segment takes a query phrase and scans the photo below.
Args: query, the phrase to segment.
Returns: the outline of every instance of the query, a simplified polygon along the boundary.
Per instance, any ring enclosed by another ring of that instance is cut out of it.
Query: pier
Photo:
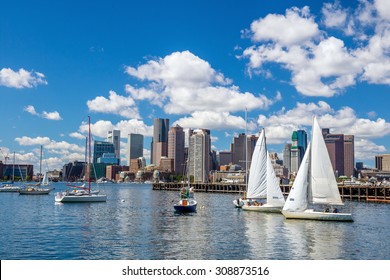
[[[390,186],[363,185],[355,184],[349,185],[338,185],[340,194],[343,199],[363,201],[372,202],[377,202],[390,203]],[[245,189],[245,185],[243,184],[210,183],[193,183],[189,186],[193,187],[195,192],[220,193],[242,193]],[[179,191],[183,187],[188,185],[185,183],[161,182],[159,183],[153,183],[153,190]],[[282,192],[286,197],[289,193],[292,185],[281,185]]]

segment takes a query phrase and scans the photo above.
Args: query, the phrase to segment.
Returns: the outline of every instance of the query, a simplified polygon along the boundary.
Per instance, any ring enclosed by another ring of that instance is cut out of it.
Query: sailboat
[[[190,181],[189,172],[187,169],[187,186],[182,188],[180,191],[180,198],[178,202],[179,203],[174,204],[174,210],[177,212],[196,212],[197,202],[194,198],[194,192],[192,187],[190,187]],[[188,162],[187,160],[187,164],[188,166]]]
[[[242,207],[243,210],[265,212],[278,212],[280,213],[283,207],[285,200],[279,185],[279,182],[277,178],[269,155],[266,146],[265,130],[263,129],[258,140],[257,140],[251,163],[248,186],[247,200]],[[266,203],[256,201],[256,199],[266,198]]]
[[[281,213],[288,219],[306,219],[315,220],[338,221],[353,221],[351,213],[340,213],[335,205],[343,205],[329,156],[322,133],[321,129],[315,116],[313,120],[311,144],[310,142],[308,146],[294,182],[285,204]],[[314,208],[315,205],[322,205],[326,207],[322,212]]]
[[[48,182],[47,172],[45,172],[45,174],[41,182],[34,186],[28,186],[25,188],[24,189],[20,189],[19,194],[22,195],[42,195],[49,194],[52,189],[53,188],[46,187],[49,186],[49,180]],[[42,147],[41,145],[40,162],[40,173],[41,175],[42,157]],[[40,187],[42,186],[47,186],[45,187]]]
[[[15,168],[15,153],[14,151],[13,162],[12,177],[12,181],[9,183],[4,184],[1,188],[0,186],[0,192],[19,192],[21,188],[22,187],[16,186],[14,186]]]
[[[88,133],[88,162],[86,170],[86,176],[88,184],[88,187],[84,187],[82,191],[71,192],[73,191],[58,192],[55,197],[55,202],[69,203],[82,202],[106,202],[107,198],[107,194],[102,194],[98,191],[92,191],[91,188],[90,176],[91,154],[91,137],[90,122],[90,118],[88,115],[88,128],[89,126]]]

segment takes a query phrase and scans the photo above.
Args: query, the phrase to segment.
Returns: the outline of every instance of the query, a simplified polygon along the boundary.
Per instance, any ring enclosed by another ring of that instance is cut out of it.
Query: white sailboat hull
[[[301,212],[287,211],[283,210],[282,213],[287,219],[301,219],[312,220],[331,221],[339,221],[352,222],[353,220],[352,215],[349,213],[343,213],[321,212],[315,211],[312,209],[308,209],[306,210]]]
[[[55,197],[55,201],[58,202],[66,203],[89,202],[106,202],[107,198],[108,197],[104,194],[95,194],[93,193],[87,194],[73,195],[75,194],[69,195],[61,193],[57,193]]]
[[[52,189],[50,188],[29,188],[21,190],[19,192],[20,195],[38,195],[49,194]]]
[[[262,212],[277,213],[281,213],[283,206],[275,206],[268,204],[265,204],[261,205],[246,205],[242,206],[242,209],[246,211],[253,211]]]

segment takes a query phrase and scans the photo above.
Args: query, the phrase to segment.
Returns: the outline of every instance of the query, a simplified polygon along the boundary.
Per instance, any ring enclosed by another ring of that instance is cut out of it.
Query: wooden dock
[[[360,201],[390,203],[390,186],[359,185],[339,185],[339,190],[340,194],[343,199],[352,200],[356,200]],[[190,187],[193,187],[195,192],[220,193],[242,193],[245,189],[245,185],[243,184],[210,183],[192,183]],[[182,183],[176,183],[166,182],[164,183],[153,183],[153,190],[179,191],[181,188],[187,185]],[[281,188],[284,195],[287,196],[291,188],[291,185],[280,185]]]

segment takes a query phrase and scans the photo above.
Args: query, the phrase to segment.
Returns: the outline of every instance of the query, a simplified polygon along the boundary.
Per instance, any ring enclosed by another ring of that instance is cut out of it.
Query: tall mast
[[[248,189],[248,146],[247,129],[247,108],[245,108],[245,155],[246,171],[245,176],[246,192]]]
[[[39,179],[41,179],[42,173],[41,173],[42,159],[42,146],[41,144],[40,157],[40,167],[39,172],[40,176],[39,174]]]
[[[15,153],[14,151],[13,160],[13,167],[12,180],[12,184],[14,181],[15,167]]]
[[[88,188],[88,192],[90,192],[90,172],[91,154],[91,138],[90,121],[90,116],[88,116],[88,161],[87,168]]]

